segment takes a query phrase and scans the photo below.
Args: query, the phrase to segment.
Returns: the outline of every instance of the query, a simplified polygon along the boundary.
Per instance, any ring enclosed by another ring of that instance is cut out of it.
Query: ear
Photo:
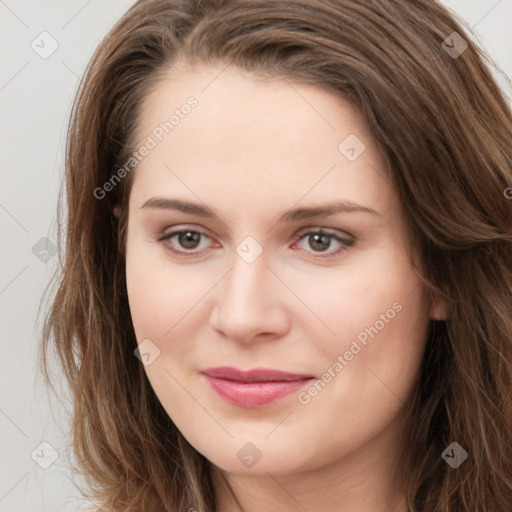
[[[448,301],[443,298],[438,296],[437,298],[432,301],[429,313],[430,318],[433,320],[447,320],[449,316],[449,308]]]
[[[120,206],[115,206],[113,212],[114,214],[119,221],[119,219],[121,214],[121,210]]]

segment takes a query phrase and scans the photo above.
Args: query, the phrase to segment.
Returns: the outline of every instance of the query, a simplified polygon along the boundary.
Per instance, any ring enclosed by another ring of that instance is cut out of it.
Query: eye
[[[316,257],[325,257],[338,255],[346,251],[348,247],[354,244],[354,238],[345,238],[322,229],[310,230],[306,232],[299,233],[300,238],[299,242],[305,241],[310,248],[312,248],[314,253],[327,253],[327,256],[313,256]],[[334,251],[327,252],[331,246],[333,241],[340,245],[338,249]]]
[[[192,251],[197,250],[202,237],[210,238],[205,232],[195,229],[183,229],[179,230],[176,230],[163,234],[157,241],[164,244],[167,249],[175,254],[186,255],[190,256],[200,254],[197,252],[190,252]],[[176,245],[186,250],[176,249]],[[174,237],[176,242],[170,243]]]

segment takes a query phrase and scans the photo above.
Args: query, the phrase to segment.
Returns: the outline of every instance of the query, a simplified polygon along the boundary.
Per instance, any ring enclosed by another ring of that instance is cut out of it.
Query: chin
[[[226,440],[222,443],[218,440],[212,441],[207,445],[202,443],[194,443],[195,448],[212,463],[224,471],[230,473],[268,476],[268,473],[277,476],[313,469],[323,464],[315,454],[306,452],[304,448],[304,443],[300,442],[295,435],[283,435],[282,431],[280,436],[276,436],[274,440],[270,439],[265,439],[265,435],[253,436],[236,436],[232,439]]]

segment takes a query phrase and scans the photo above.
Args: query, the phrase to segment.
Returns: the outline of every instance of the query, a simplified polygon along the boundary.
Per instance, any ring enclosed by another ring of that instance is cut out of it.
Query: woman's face
[[[357,109],[321,89],[285,81],[263,82],[229,69],[185,68],[176,76],[160,83],[143,104],[137,148],[146,145],[135,173],[130,200],[127,239],[127,283],[132,320],[149,381],[167,413],[193,447],[220,468],[230,472],[275,475],[319,468],[370,449],[379,457],[395,446],[424,350],[429,318],[435,314],[410,263],[403,214],[376,146]]]

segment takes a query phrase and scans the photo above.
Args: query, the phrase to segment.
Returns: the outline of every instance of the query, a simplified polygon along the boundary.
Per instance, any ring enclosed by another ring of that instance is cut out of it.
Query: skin
[[[270,511],[295,510],[361,512],[406,510],[402,483],[393,476],[409,398],[421,364],[429,320],[444,315],[440,303],[431,303],[412,266],[401,204],[390,183],[379,151],[360,113],[351,104],[318,88],[279,79],[267,81],[230,69],[185,66],[158,85],[145,99],[138,128],[139,147],[158,125],[193,94],[199,104],[137,165],[129,205],[126,256],[127,287],[133,324],[138,342],[148,338],[160,349],[160,355],[145,369],[150,382],[167,413],[191,445],[213,463],[221,510]],[[403,308],[306,404],[300,403],[296,392],[264,407],[250,408],[230,404],[211,391],[199,371],[207,367],[269,368],[321,377],[366,327],[373,326],[397,301]],[[278,224],[279,216],[293,207],[317,206],[335,200],[351,201],[378,211],[378,215],[357,211]],[[179,198],[207,205],[218,217],[211,219],[169,209],[141,208],[153,196]],[[367,148],[351,163],[337,147],[350,134],[356,134]],[[236,252],[237,246],[250,235],[264,251],[250,264]],[[173,228],[206,231],[195,246],[177,235],[163,243],[156,240]],[[307,229],[323,228],[354,243],[335,255],[344,244],[328,237],[320,249]],[[253,467],[247,467],[236,455],[250,441],[262,456]],[[169,247],[194,254],[182,256],[171,254]]]

